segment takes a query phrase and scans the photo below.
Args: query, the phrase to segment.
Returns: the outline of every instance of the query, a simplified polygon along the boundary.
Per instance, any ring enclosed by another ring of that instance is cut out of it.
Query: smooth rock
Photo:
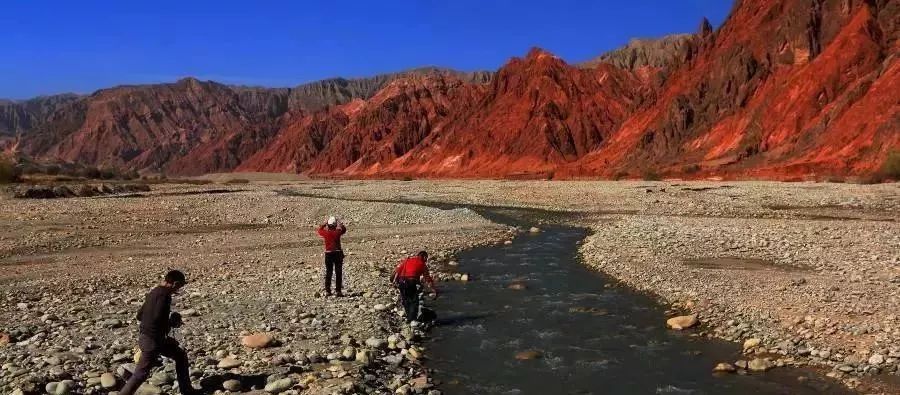
[[[111,373],[103,373],[100,377],[100,384],[103,388],[110,389],[116,387],[117,383],[117,378]]]
[[[719,363],[714,367],[713,371],[716,372],[724,372],[731,373],[736,371],[736,367],[730,363],[722,362],[723,363]]]
[[[228,391],[235,392],[240,391],[242,388],[241,382],[238,380],[233,379],[229,380],[226,380],[223,384],[223,388]]]
[[[515,359],[520,360],[529,360],[541,358],[544,354],[538,350],[525,350],[527,351],[522,351],[515,354]]]
[[[754,371],[760,371],[764,372],[774,367],[774,364],[770,360],[761,358],[756,358],[749,361],[747,366],[749,370]]]
[[[679,316],[674,317],[667,319],[666,323],[668,327],[676,330],[680,330],[690,328],[694,326],[698,323],[697,314],[691,314],[693,315]]]
[[[745,352],[753,348],[758,346],[761,342],[761,340],[757,338],[751,338],[744,341],[743,345],[743,349]]]
[[[270,334],[266,333],[257,333],[246,336],[244,336],[241,340],[242,345],[246,347],[255,349],[264,348],[271,346],[275,341],[274,337]]]
[[[286,391],[294,386],[294,382],[292,378],[285,378],[283,379],[275,380],[265,385],[264,391],[277,394]]]
[[[217,363],[218,368],[223,369],[232,369],[241,366],[243,363],[234,357],[229,356],[224,358]]]

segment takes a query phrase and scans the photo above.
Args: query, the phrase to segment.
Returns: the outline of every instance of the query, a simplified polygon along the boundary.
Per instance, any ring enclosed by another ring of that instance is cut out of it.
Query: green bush
[[[5,158],[0,158],[0,183],[9,183],[20,182],[21,170],[17,168],[13,162]]]
[[[891,151],[888,155],[882,165],[880,171],[882,178],[885,178],[895,180],[900,180],[900,151]]]

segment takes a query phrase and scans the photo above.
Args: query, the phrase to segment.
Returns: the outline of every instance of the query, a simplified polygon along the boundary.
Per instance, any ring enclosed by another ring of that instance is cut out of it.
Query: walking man
[[[176,340],[168,336],[170,329],[181,327],[181,316],[177,313],[171,313],[171,304],[172,296],[186,284],[186,277],[181,271],[173,270],[166,274],[163,282],[149,292],[137,314],[137,318],[140,322],[138,344],[141,351],[141,355],[133,374],[118,394],[123,395],[132,395],[147,378],[152,368],[160,363],[159,357],[164,356],[174,360],[176,366],[177,380],[181,394],[195,394],[190,380],[187,354],[179,345]]]
[[[325,292],[327,296],[332,296],[331,285],[332,276],[334,273],[335,279],[336,296],[342,297],[342,268],[344,256],[341,245],[341,237],[347,230],[344,224],[338,222],[334,216],[330,216],[325,224],[320,225],[318,229],[319,236],[323,238],[325,246],[324,261],[325,259]]]
[[[419,288],[423,278],[435,295],[438,293],[433,280],[428,271],[426,264],[428,257],[427,251],[420,251],[417,255],[409,257],[402,261],[396,268],[392,276],[391,281],[398,288],[402,304],[405,312],[407,323],[410,323],[416,320],[419,314]]]

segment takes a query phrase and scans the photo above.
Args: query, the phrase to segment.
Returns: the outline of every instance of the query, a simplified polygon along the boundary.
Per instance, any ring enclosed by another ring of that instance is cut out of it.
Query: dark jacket
[[[170,318],[172,294],[173,292],[171,288],[162,286],[157,286],[148,293],[143,304],[140,308],[137,314],[137,318],[140,322],[139,330],[141,334],[157,339],[162,339],[166,337],[170,330]]]

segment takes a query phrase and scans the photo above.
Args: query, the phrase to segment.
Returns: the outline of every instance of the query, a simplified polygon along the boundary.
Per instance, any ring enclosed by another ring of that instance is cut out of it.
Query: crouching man
[[[159,357],[164,356],[173,360],[176,366],[177,379],[181,394],[196,394],[190,380],[187,353],[181,348],[176,340],[168,336],[170,329],[181,326],[181,316],[177,313],[171,313],[171,307],[172,295],[186,285],[185,275],[181,271],[173,270],[167,273],[162,283],[148,293],[143,304],[137,314],[137,318],[140,322],[139,329],[138,345],[141,351],[141,355],[133,374],[118,394],[123,395],[132,395],[148,377],[152,368],[160,363]]]
[[[437,296],[437,290],[426,266],[428,255],[426,251],[420,251],[417,255],[409,257],[402,261],[396,268],[392,276],[391,281],[399,290],[401,302],[405,312],[407,322],[410,323],[416,320],[419,315],[419,299],[420,287],[423,279]]]

